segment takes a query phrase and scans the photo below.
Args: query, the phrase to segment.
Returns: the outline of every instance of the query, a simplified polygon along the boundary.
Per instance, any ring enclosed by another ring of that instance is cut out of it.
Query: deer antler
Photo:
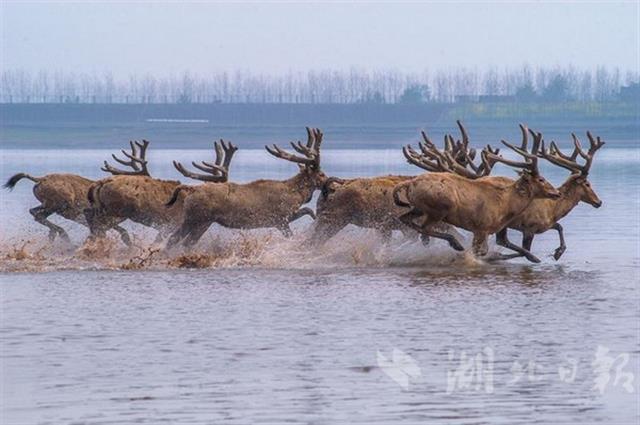
[[[282,159],[318,169],[320,166],[320,146],[322,142],[323,134],[321,130],[317,128],[306,127],[307,135],[308,136],[306,145],[299,141],[291,143],[292,148],[301,156],[289,153],[274,144],[271,146],[265,146],[265,149],[271,154]]]
[[[584,176],[588,175],[595,152],[601,148],[606,143],[599,138],[601,137],[594,138],[590,132],[586,132],[590,143],[589,151],[585,153],[576,135],[572,132],[572,137],[574,145],[574,150],[571,156],[564,155],[555,143],[551,142],[549,149],[545,149],[543,140],[539,154],[539,156],[558,166],[569,170],[573,173],[579,173]],[[578,154],[585,159],[584,165],[580,165],[577,161]]]
[[[493,165],[495,162],[487,158],[484,151],[481,155],[481,164],[476,166],[473,161],[476,155],[475,149],[469,147],[469,139],[468,134],[462,123],[458,119],[457,123],[463,139],[455,141],[452,135],[445,135],[444,140],[444,150],[440,151],[430,139],[424,131],[421,132],[423,141],[419,143],[421,153],[416,152],[410,145],[403,148],[403,154],[411,164],[415,165],[428,171],[437,172],[452,172],[471,179],[475,179],[489,174]],[[492,150],[489,146],[487,152],[497,154],[500,150]]]
[[[446,164],[445,158],[435,155],[425,154],[426,145],[419,144],[424,154],[417,153],[409,144],[402,149],[404,155],[408,162],[425,170],[433,172],[449,172],[451,171]]]
[[[220,139],[220,142],[214,142],[214,149],[216,153],[216,158],[214,163],[203,161],[199,164],[194,161],[192,165],[199,170],[208,174],[202,174],[189,171],[179,161],[173,161],[174,167],[182,174],[186,177],[198,180],[212,182],[225,182],[228,180],[229,168],[232,158],[238,148],[231,143]]]
[[[100,168],[103,171],[108,172],[114,175],[133,175],[150,176],[147,168],[146,151],[149,144],[148,140],[143,140],[142,143],[135,141],[130,141],[131,153],[126,152],[125,150],[121,150],[122,154],[130,160],[127,161],[119,158],[112,154],[113,159],[120,164],[133,168],[133,171],[122,170],[109,165],[107,161],[104,161],[104,166]]]
[[[520,124],[519,126],[522,133],[522,139],[521,146],[517,147],[504,140],[500,140],[503,144],[511,149],[518,154],[524,157],[525,161],[521,162],[506,159],[499,155],[489,152],[485,153],[487,159],[496,162],[500,162],[513,167],[527,170],[534,175],[539,175],[538,164],[538,150],[542,141],[542,134],[539,132],[535,132]],[[528,139],[528,132],[533,136],[534,140],[531,152],[527,151]]]

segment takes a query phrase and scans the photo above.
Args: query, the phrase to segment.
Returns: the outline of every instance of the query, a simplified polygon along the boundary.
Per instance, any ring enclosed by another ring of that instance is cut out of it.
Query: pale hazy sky
[[[278,73],[290,70],[363,68],[368,69],[396,69],[409,72],[463,66],[483,69],[489,66],[510,67],[525,64],[551,66],[573,64],[579,67],[618,66],[625,70],[638,70],[640,7],[638,1],[618,2],[537,2],[309,3],[171,3],[167,2],[99,3],[14,3],[1,0],[2,27],[1,66],[6,69],[19,68],[35,71],[40,69],[91,72],[113,71],[117,76],[149,72],[159,76],[186,70],[202,74],[213,71],[242,69],[260,73]]]

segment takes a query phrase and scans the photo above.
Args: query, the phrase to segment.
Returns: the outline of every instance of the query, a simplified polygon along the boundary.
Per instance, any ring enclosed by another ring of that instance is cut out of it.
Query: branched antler
[[[271,146],[265,146],[265,149],[271,154],[279,158],[316,169],[319,169],[320,165],[320,147],[322,142],[323,134],[321,130],[317,128],[306,127],[308,137],[306,145],[301,142],[302,141],[292,142],[291,143],[292,148],[300,155],[292,154],[282,149],[274,144]]]
[[[198,180],[210,182],[225,182],[228,180],[229,168],[232,158],[238,148],[230,142],[226,142],[222,139],[218,142],[214,142],[214,149],[216,154],[215,163],[203,161],[199,164],[193,161],[192,165],[199,170],[208,174],[196,173],[188,170],[179,162],[174,160],[173,165],[178,171],[186,177]]]
[[[583,151],[580,141],[573,132],[572,136],[574,147],[574,152],[569,156],[563,154],[555,142],[551,142],[549,149],[545,149],[544,141],[541,142],[541,148],[538,156],[543,158],[556,165],[569,170],[573,173],[578,173],[585,176],[588,175],[595,152],[601,148],[605,143],[600,137],[594,138],[590,132],[587,132],[587,136],[591,145],[587,153]],[[584,164],[580,165],[577,160],[578,155],[586,160]]]
[[[131,175],[150,176],[147,168],[146,151],[149,144],[148,140],[143,140],[142,143],[135,141],[130,141],[131,153],[121,150],[122,154],[129,159],[128,161],[119,158],[112,154],[113,159],[120,164],[133,168],[133,171],[123,170],[113,167],[106,161],[104,161],[104,166],[100,168],[103,171],[108,172],[114,175]]]
[[[515,161],[506,159],[499,155],[489,152],[486,153],[487,159],[494,162],[500,162],[513,167],[526,170],[535,175],[539,175],[538,164],[538,153],[542,140],[542,133],[528,130],[526,126],[519,124],[522,134],[522,139],[521,146],[517,147],[504,140],[500,141],[505,145],[521,156],[526,160],[523,162]],[[530,133],[534,140],[531,152],[529,152],[527,148],[528,144],[528,134]]]
[[[438,149],[424,131],[421,132],[423,140],[419,145],[421,153],[416,152],[410,145],[403,148],[403,153],[405,157],[410,163],[428,171],[437,172],[452,172],[468,178],[473,179],[489,175],[495,161],[487,157],[487,153],[497,154],[500,150],[493,150],[489,145],[481,154],[481,162],[478,166],[474,162],[476,155],[476,150],[470,147],[468,134],[462,123],[458,119],[457,123],[463,139],[455,141],[452,135],[445,135],[444,140],[444,148],[442,151]]]

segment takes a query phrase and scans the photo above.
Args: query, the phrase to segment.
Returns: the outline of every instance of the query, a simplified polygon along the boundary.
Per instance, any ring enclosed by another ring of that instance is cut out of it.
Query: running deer
[[[559,192],[539,174],[537,153],[542,137],[540,133],[535,134],[532,152],[527,152],[527,132],[525,128],[521,147],[517,147],[505,141],[501,142],[506,146],[524,158],[524,162],[508,160],[486,149],[482,155],[487,161],[500,162],[522,170],[518,179],[514,181],[500,177],[484,177],[473,179],[448,172],[426,173],[407,182],[397,185],[394,189],[393,194],[396,205],[411,209],[399,218],[409,226],[426,235],[446,240],[454,250],[463,251],[463,247],[453,235],[435,230],[432,225],[443,222],[473,232],[472,250],[476,256],[485,256],[488,250],[487,241],[488,236],[501,230],[536,198],[559,198]],[[540,261],[528,251],[506,241],[498,241],[504,246],[523,255],[532,262]],[[442,156],[441,162],[454,169],[456,162],[445,152]],[[421,226],[414,222],[419,218],[425,218]],[[400,199],[402,194],[406,200]]]
[[[588,152],[584,152],[577,136],[572,134],[574,150],[570,156],[563,154],[555,143],[551,142],[549,149],[545,149],[544,140],[540,142],[541,146],[537,155],[547,160],[553,164],[569,170],[572,174],[561,186],[557,188],[561,195],[559,199],[536,199],[504,229],[495,235],[499,245],[510,244],[507,235],[508,228],[522,232],[523,236],[522,242],[523,248],[530,251],[534,236],[553,229],[558,232],[560,245],[554,252],[554,259],[558,260],[566,250],[566,246],[562,227],[558,221],[565,216],[580,202],[585,202],[598,209],[603,203],[598,197],[587,178],[595,152],[605,144],[599,137],[594,138],[591,133],[587,132],[590,145]],[[476,166],[467,154],[463,163],[453,163],[450,158],[446,158],[432,145],[427,147],[421,146],[421,154],[412,150],[410,162],[416,165],[434,158],[440,158],[442,163],[430,164],[431,169],[440,167],[445,171],[453,172],[467,178],[476,179],[488,175],[493,164],[489,163],[483,150],[481,166]],[[498,259],[508,259],[523,256],[519,253],[503,255]],[[584,166],[577,163],[578,155],[585,160]],[[499,177],[508,184],[514,181],[506,177]],[[491,147],[487,146],[488,151],[497,155],[498,151],[491,151]],[[520,126],[526,138],[526,127]]]
[[[226,183],[211,185],[204,185],[193,188],[184,200],[184,212],[182,225],[170,237],[166,247],[170,247],[180,242],[185,246],[193,246],[213,223],[217,223],[225,227],[237,229],[276,228],[286,237],[293,235],[288,223],[305,215],[316,217],[310,208],[300,208],[310,201],[315,190],[323,185],[326,178],[320,167],[320,148],[323,135],[320,130],[307,128],[308,142],[304,145],[300,141],[290,143],[297,154],[291,154],[274,145],[265,147],[270,154],[278,158],[298,164],[299,172],[294,176],[286,180],[259,180],[244,184]],[[166,205],[170,208],[174,203],[174,195]]]
[[[380,232],[385,242],[390,241],[393,230],[401,230],[407,237],[415,235],[414,231],[398,219],[407,210],[396,205],[393,200],[392,193],[394,186],[414,178],[416,176],[389,175],[369,178],[342,179],[335,177],[330,177],[322,187],[316,208],[317,219],[313,232],[308,241],[313,246],[324,243],[349,224],[364,228],[375,229]],[[445,151],[457,161],[463,161],[467,158],[475,156],[475,150],[468,148],[469,140],[467,133],[461,122],[456,121],[463,137],[455,143],[451,135],[445,136]],[[408,147],[403,149],[403,153],[408,160],[416,159],[421,168],[431,171],[446,171]],[[435,146],[423,130],[422,135],[424,142],[419,143],[420,148],[427,152],[429,146]],[[448,226],[443,226],[443,231],[448,231]],[[427,243],[429,239],[423,237],[423,242]]]
[[[594,155],[605,143],[599,137],[595,138],[591,133],[586,132],[591,146],[585,153],[576,135],[572,134],[574,145],[574,151],[570,156],[563,154],[554,142],[551,142],[549,149],[545,149],[543,141],[538,155],[555,165],[571,171],[571,175],[567,179],[558,189],[561,196],[557,199],[536,199],[520,214],[509,223],[508,228],[517,230],[523,233],[522,244],[523,248],[530,251],[534,237],[551,229],[558,231],[560,246],[554,251],[554,259],[558,260],[566,250],[563,229],[558,221],[565,216],[581,201],[598,208],[603,204],[591,186],[588,177]],[[507,227],[497,234],[507,241]],[[581,166],[577,160],[578,155],[586,161]],[[520,254],[512,254],[509,258],[520,256]]]
[[[25,173],[18,173],[10,178],[3,186],[11,191],[21,179],[25,178],[36,183],[33,188],[34,195],[41,204],[29,210],[35,221],[49,228],[49,239],[52,243],[57,236],[66,242],[70,242],[67,232],[61,227],[48,220],[49,215],[58,214],[64,218],[75,222],[84,226],[88,226],[83,211],[90,206],[87,197],[89,189],[94,181],[75,174],[50,174],[40,177],[35,177]],[[130,238],[126,230],[119,225],[120,222],[113,222],[110,228],[117,231],[125,244],[130,244]]]
[[[11,177],[3,186],[11,191],[21,179],[25,178],[34,182],[33,193],[36,198],[41,204],[29,210],[35,221],[49,228],[49,239],[52,243],[57,236],[65,241],[70,242],[67,232],[61,227],[48,220],[49,215],[58,214],[64,218],[88,227],[84,214],[84,210],[89,207],[88,192],[94,181],[78,175],[57,173],[45,175],[41,177],[35,177],[25,173],[18,173]],[[120,221],[112,221],[110,228],[117,231],[125,244],[130,244],[130,238],[126,230],[119,225]]]
[[[90,207],[84,212],[93,237],[100,237],[104,235],[104,231],[114,223],[127,219],[158,230],[157,242],[168,235],[182,221],[182,201],[185,196],[179,196],[180,189],[188,188],[178,181],[157,179],[150,176],[147,167],[146,152],[149,142],[144,141],[131,143],[131,152],[121,151],[127,159],[121,159],[112,154],[115,161],[132,169],[130,170],[117,169],[105,161],[103,170],[112,173],[112,177],[106,178],[94,183],[90,188],[88,196]],[[207,182],[218,183],[227,181],[229,164],[237,148],[230,143],[227,145],[223,140],[214,143],[216,155],[215,163],[204,162],[192,164],[207,175],[188,171],[181,163],[174,161],[175,168],[187,177]],[[165,207],[166,200],[176,193],[172,208]]]

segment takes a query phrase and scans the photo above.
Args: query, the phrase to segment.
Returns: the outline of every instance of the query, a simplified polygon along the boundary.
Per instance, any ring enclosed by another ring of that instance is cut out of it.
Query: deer
[[[588,175],[595,152],[605,144],[600,137],[595,138],[591,133],[587,132],[590,145],[589,151],[585,153],[577,136],[572,132],[574,150],[571,155],[564,155],[555,142],[551,142],[548,151],[542,138],[538,155],[555,165],[570,170],[571,174],[563,184],[557,188],[561,195],[559,199],[536,199],[504,229],[496,234],[496,239],[502,243],[509,243],[507,236],[508,229],[520,231],[523,235],[522,246],[530,252],[534,236],[553,229],[558,232],[560,245],[554,252],[553,257],[557,261],[566,250],[566,245],[562,227],[558,221],[565,216],[580,202],[584,202],[598,208],[603,204],[593,189],[588,179]],[[489,174],[493,165],[483,156],[482,164],[478,167],[473,163],[473,159],[466,155],[465,160],[454,163],[449,159],[452,166],[448,167],[445,161],[439,164],[443,171],[453,172],[468,178],[475,179],[483,177]],[[443,157],[432,144],[428,149],[421,145],[422,155],[412,150],[410,162],[419,166],[428,158]],[[498,256],[497,259],[509,259],[523,256],[519,253]],[[585,164],[581,165],[576,162],[578,154],[585,160]],[[487,145],[489,152],[497,154],[499,150],[491,151],[491,147]],[[514,181],[506,177],[501,177],[507,183]],[[521,126],[521,131],[526,132],[525,128]],[[432,164],[431,168],[439,168]]]
[[[595,137],[588,131],[587,135],[590,145],[588,152],[584,151],[578,138],[573,132],[572,137],[575,151],[570,155],[566,155],[560,150],[555,142],[551,142],[549,149],[546,149],[543,140],[539,152],[539,156],[559,167],[569,170],[571,174],[567,179],[558,189],[561,196],[556,199],[536,199],[521,213],[510,222],[507,228],[503,229],[497,234],[506,241],[508,228],[522,232],[522,247],[530,252],[534,236],[552,229],[558,232],[560,245],[554,251],[553,257],[557,262],[566,250],[563,228],[558,221],[567,215],[580,202],[584,202],[596,208],[600,208],[602,203],[589,182],[588,176],[595,153],[606,143],[599,137]],[[577,161],[578,155],[586,161],[582,166]],[[511,254],[509,258],[517,257],[521,254]]]
[[[381,235],[385,243],[389,242],[394,230],[402,231],[406,237],[414,236],[415,232],[397,218],[406,211],[394,203],[392,195],[393,188],[398,184],[410,180],[416,176],[393,175],[366,178],[342,179],[335,177],[329,177],[321,189],[316,208],[317,219],[315,227],[307,243],[315,246],[320,245],[332,237],[349,224],[364,228],[376,229]],[[451,135],[445,135],[445,150],[457,161],[463,161],[467,158],[475,158],[475,150],[469,148],[469,137],[462,123],[458,119],[457,124],[462,135],[462,140],[455,141]],[[431,171],[445,171],[435,166],[431,168],[428,161],[421,161],[422,157],[409,147],[403,149],[403,153],[408,160],[416,160],[419,167]],[[418,144],[424,152],[428,151],[428,146],[434,146],[426,132],[422,130],[421,134],[424,141]],[[428,243],[428,238],[422,236],[423,243]],[[442,226],[443,230],[447,231],[447,226]]]
[[[116,168],[105,161],[103,171],[111,172],[112,176],[95,182],[87,193],[90,207],[85,210],[85,216],[91,231],[91,238],[104,237],[104,231],[114,223],[127,219],[158,230],[157,243],[169,235],[182,219],[182,201],[185,197],[176,193],[172,208],[165,207],[166,199],[173,195],[177,189],[189,191],[187,186],[182,186],[179,181],[158,179],[150,176],[147,165],[146,152],[149,141],[131,142],[131,153],[121,150],[126,159],[122,159],[112,155],[115,161],[131,169]],[[237,149],[233,144],[221,140],[213,144],[216,155],[214,163],[204,161],[200,164],[193,162],[193,166],[206,174],[189,171],[180,163],[174,160],[173,165],[184,176],[209,183],[227,182],[230,162]]]
[[[53,173],[39,177],[35,177],[25,173],[17,173],[8,179],[3,188],[13,190],[17,183],[25,178],[35,183],[33,187],[33,193],[40,205],[30,209],[29,213],[34,217],[35,221],[45,226],[49,229],[48,237],[51,243],[58,237],[67,243],[71,242],[66,230],[47,219],[50,215],[57,214],[68,220],[75,222],[84,226],[88,226],[84,214],[84,210],[89,207],[87,195],[94,181],[76,174],[60,173]],[[113,221],[109,228],[117,231],[125,244],[130,244],[130,238],[126,230],[120,226],[121,221]]]
[[[280,159],[298,164],[299,170],[297,174],[287,180],[259,180],[242,184],[229,182],[212,185],[203,185],[193,188],[185,197],[183,203],[184,212],[182,224],[168,239],[166,248],[170,248],[180,243],[187,248],[196,244],[212,223],[216,223],[227,228],[240,229],[277,228],[287,239],[293,235],[289,223],[305,215],[315,218],[314,211],[307,207],[301,208],[303,204],[310,202],[315,190],[324,184],[326,177],[320,166],[320,151],[323,135],[320,129],[307,128],[307,143],[291,142],[291,146],[296,153],[292,154],[275,145],[265,147],[268,153]],[[175,195],[166,203],[169,208],[173,205]]]
[[[503,140],[504,145],[524,158],[523,162],[508,160],[487,149],[483,150],[483,157],[486,161],[499,162],[521,170],[517,181],[501,177],[485,176],[473,179],[450,172],[440,172],[426,173],[396,186],[393,191],[394,203],[410,210],[399,217],[405,224],[424,234],[447,241],[454,250],[464,251],[464,248],[454,235],[438,231],[432,226],[442,222],[473,232],[472,252],[478,257],[486,255],[488,251],[487,239],[489,235],[499,232],[517,215],[523,211],[536,198],[558,198],[561,194],[539,173],[537,152],[542,139],[541,133],[534,133],[534,140],[532,152],[527,152],[527,131],[523,125],[523,139],[521,146],[517,147]],[[517,252],[533,262],[541,261],[527,250],[504,240],[497,240],[498,244]],[[440,162],[452,169],[465,168],[457,166],[451,155],[446,152],[438,156],[436,163]],[[415,219],[424,218],[423,224],[416,224]],[[399,197],[404,194],[404,200]]]

